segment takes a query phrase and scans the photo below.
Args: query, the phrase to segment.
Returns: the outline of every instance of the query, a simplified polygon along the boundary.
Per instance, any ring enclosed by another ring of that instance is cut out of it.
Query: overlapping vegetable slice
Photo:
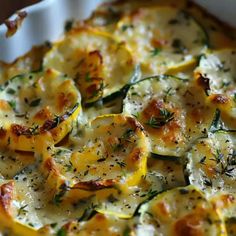
[[[95,196],[99,202],[98,210],[104,211],[109,201],[113,203],[107,211],[116,213],[115,209],[121,207],[114,202],[120,200],[122,193],[126,196],[130,194],[130,189],[134,188],[141,182],[142,178],[146,173],[146,168],[147,158],[149,154],[149,139],[147,138],[142,126],[132,117],[120,115],[108,115],[99,117],[92,121],[91,127],[86,130],[81,142],[76,143],[69,149],[55,148],[50,151],[50,146],[44,147],[44,149],[40,146],[41,140],[39,141],[38,154],[40,157],[42,152],[44,157],[42,170],[48,178],[48,184],[54,191],[54,202],[57,203],[65,199],[71,202],[76,200]],[[129,216],[133,214],[135,207],[128,207],[127,205],[127,211],[130,211]],[[128,215],[124,213],[126,209],[119,209],[119,214],[125,217]],[[138,204],[141,202],[135,203],[135,196],[132,196],[134,203]],[[123,205],[126,201],[123,195]],[[115,205],[114,210],[111,208]]]
[[[72,122],[76,119],[80,110],[80,95],[72,80],[52,69],[49,69],[43,72],[20,75],[13,78],[5,83],[0,92],[0,138],[1,136],[0,146],[18,150],[31,151],[34,149],[35,136],[36,136],[48,131],[53,135],[54,143],[58,143],[71,129]]]
[[[13,216],[14,214],[13,201],[14,201],[16,197],[14,191],[15,193],[14,186],[14,181],[6,181],[3,184],[1,180],[0,191],[0,233],[2,233],[8,235],[14,235],[18,236],[25,235],[33,235],[31,236],[37,235],[36,231],[32,228],[28,226],[20,224],[18,221],[15,221]]]
[[[52,67],[68,75],[74,79],[82,95],[84,103],[89,103],[94,102],[117,91],[132,80],[132,76],[135,68],[134,62],[130,52],[127,49],[124,43],[119,43],[109,34],[90,28],[81,28],[70,32],[63,40],[55,44],[46,56],[44,60],[44,67]]]
[[[235,182],[236,174],[235,169],[236,161],[235,138],[225,132],[217,132],[213,134],[209,134],[208,138],[201,139],[195,144],[187,155],[188,163],[186,169],[190,183],[197,186],[209,194],[213,194],[219,191],[229,191],[229,193],[236,193]]]
[[[115,34],[122,40],[126,42],[138,60],[142,63],[143,71],[148,75],[165,73],[167,71],[173,71],[180,70],[196,62],[196,57],[205,49],[207,42],[207,37],[204,31],[198,23],[187,13],[177,8],[171,7],[151,7],[149,8],[141,8],[122,18],[118,24]]]
[[[192,142],[196,139],[204,135],[209,127],[214,116],[214,109],[209,106],[205,103],[205,96],[203,91],[193,84],[189,84],[182,79],[171,76],[160,76],[145,79],[131,86],[124,101],[123,112],[125,114],[133,115],[142,124],[149,135],[151,140],[152,152],[161,155],[182,156]]]
[[[225,235],[225,230],[221,215],[215,210],[213,206],[198,189],[193,186],[187,186],[189,187],[177,188],[164,192],[142,206],[139,210],[140,214],[140,223],[138,226],[137,231],[141,233],[140,235],[161,235],[174,235],[178,236],[187,235]]]
[[[230,48],[228,49],[224,49],[217,51],[210,51],[202,56],[200,60],[199,65],[195,71],[195,77],[199,85],[209,95],[208,99],[210,101],[232,117],[236,118],[236,65],[235,67],[236,61],[236,49]]]

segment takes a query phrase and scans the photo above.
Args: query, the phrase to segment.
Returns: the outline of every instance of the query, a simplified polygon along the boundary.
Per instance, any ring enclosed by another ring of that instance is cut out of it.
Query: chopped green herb
[[[131,234],[131,230],[129,226],[127,226],[124,231],[123,234],[123,236],[130,236]]]
[[[9,104],[14,111],[16,108],[16,101],[12,100],[7,102],[9,103],[7,104]]]
[[[160,109],[160,115],[157,117],[152,116],[148,121],[149,122],[145,123],[147,125],[153,128],[159,128],[165,125],[170,122],[170,121],[174,119],[174,113],[169,111],[166,109]]]
[[[56,205],[59,205],[62,201],[63,196],[65,195],[68,190],[68,187],[67,183],[63,183],[59,188],[60,189],[59,193],[56,194],[53,199],[53,203]]]
[[[31,107],[35,107],[39,105],[41,101],[41,99],[39,98],[37,99],[36,99],[30,102],[29,106]]]
[[[17,215],[18,216],[19,216],[28,212],[25,208],[29,205],[27,204],[19,208]]]
[[[88,71],[85,76],[85,80],[88,82],[92,81],[91,80],[90,73]]]
[[[150,51],[151,53],[152,58],[153,57],[158,55],[161,51],[161,49],[159,48],[155,48]]]
[[[135,27],[131,24],[129,25],[122,25],[121,29],[123,32],[127,30],[128,28],[132,28]]]
[[[223,124],[221,120],[221,111],[218,109],[216,109],[215,115],[212,122],[210,127],[209,130],[210,132],[214,133],[218,131],[223,129]]]
[[[14,89],[10,88],[8,88],[6,92],[9,94],[11,94],[11,95],[15,94],[16,91]]]

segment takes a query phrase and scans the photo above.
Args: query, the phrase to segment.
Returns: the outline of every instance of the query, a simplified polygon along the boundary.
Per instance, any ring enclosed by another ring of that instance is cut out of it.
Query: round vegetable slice
[[[160,194],[150,201],[141,206],[139,210],[140,214],[140,223],[137,228],[138,234],[140,230],[143,234],[149,232],[156,233],[156,235],[173,235],[177,236],[188,235],[223,235],[225,228],[221,221],[221,215],[219,215],[212,205],[199,190],[192,186],[187,186],[189,187],[176,188]],[[142,228],[146,226],[147,231]]]
[[[236,116],[236,65],[235,67],[236,61],[236,49],[225,49],[217,51],[210,51],[202,56],[200,60],[199,65],[195,71],[195,77],[198,83],[206,93],[207,95],[211,95],[208,98],[212,103],[217,105],[221,110],[225,111],[229,114],[235,118]]]
[[[142,180],[146,173],[147,158],[149,154],[149,139],[147,138],[142,126],[132,117],[121,115],[105,115],[97,118],[91,122],[91,126],[86,129],[83,138],[72,145],[70,149],[60,148],[55,148],[50,150],[49,144],[42,149],[41,141],[39,141],[39,146],[37,151],[39,156],[43,156],[43,166],[42,170],[48,178],[47,183],[54,191],[53,201],[57,204],[63,200],[71,201],[96,196],[97,206],[95,210],[117,215],[124,218],[131,217],[137,206],[141,201],[134,198],[133,191]],[[126,206],[127,211],[120,207],[129,203],[125,196],[130,198],[135,206]]]
[[[142,64],[144,73],[151,75],[164,73],[168,71],[175,71],[182,70],[186,67],[195,63],[196,61],[196,57],[205,49],[207,42],[207,35],[201,26],[187,13],[177,8],[171,7],[154,7],[150,8],[141,8],[122,18],[117,27],[116,34],[121,40],[125,41],[135,56]]]
[[[127,49],[124,43],[119,43],[110,34],[90,28],[81,28],[72,31],[61,41],[55,44],[46,56],[44,60],[44,66],[54,68],[62,72],[67,74],[74,79],[82,95],[82,98],[85,104],[92,103],[121,89],[125,85],[131,81],[135,68],[133,59],[130,52]]]
[[[71,130],[72,122],[77,119],[78,114],[80,110],[80,94],[75,86],[73,81],[55,70],[49,69],[47,71],[40,73],[35,73],[20,75],[13,78],[5,83],[0,92],[0,134],[1,140],[0,145],[13,149],[25,151],[33,151],[35,143],[35,137],[45,132],[49,131],[53,137],[54,143],[58,143]]]
[[[215,134],[210,134],[208,138],[201,139],[194,145],[187,155],[187,159],[188,163],[186,169],[188,177],[190,183],[197,186],[209,194],[213,194],[219,191],[227,191],[230,193],[236,193],[236,188],[235,183],[236,173],[235,169],[236,161],[235,138],[225,132],[216,132]]]
[[[203,91],[193,84],[190,84],[183,80],[172,76],[161,76],[148,78],[136,83],[130,87],[126,97],[124,100],[123,111],[124,114],[128,114],[134,116],[142,124],[149,135],[151,142],[152,152],[156,154],[167,156],[174,156],[178,157],[182,156],[192,142],[196,139],[206,134],[206,132],[212,121],[214,116],[214,109],[205,104],[205,96]]]

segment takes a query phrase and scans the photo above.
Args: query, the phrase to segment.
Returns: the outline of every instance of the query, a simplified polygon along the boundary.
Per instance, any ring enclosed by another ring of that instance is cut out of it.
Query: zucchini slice
[[[225,232],[224,226],[221,221],[221,217],[213,207],[213,206],[198,189],[192,186],[187,186],[189,187],[176,188],[160,194],[150,201],[141,206],[139,210],[140,214],[140,225],[138,226],[137,235],[141,229],[144,236],[145,230],[143,230],[144,225],[145,227],[154,234],[147,234],[150,235],[160,235],[174,235],[178,236],[189,235],[224,235],[223,232]]]
[[[222,110],[226,112],[232,116],[232,117],[236,118],[236,49],[224,49],[217,51],[210,51],[202,56],[200,60],[199,65],[195,71],[195,77],[197,82],[202,88],[209,96],[208,99]]]
[[[235,183],[236,175],[236,168],[235,170],[236,161],[235,138],[225,132],[217,132],[213,134],[210,134],[208,138],[205,138],[198,141],[187,154],[187,162],[186,171],[190,183],[197,186],[204,191],[209,194],[213,194],[219,191],[226,191],[230,193],[236,193],[236,187]]]
[[[151,140],[151,147],[153,153],[166,156],[174,156],[178,157],[182,156],[192,142],[196,139],[206,134],[206,132],[212,121],[214,116],[214,110],[205,103],[205,96],[203,91],[193,84],[190,84],[179,78],[171,76],[158,76],[145,79],[132,85],[129,90],[123,104],[123,113],[125,114],[132,115],[143,125]]]
[[[162,74],[168,71],[175,71],[182,70],[196,63],[196,56],[200,55],[207,45],[207,35],[201,26],[187,13],[177,8],[171,7],[166,7],[161,7],[141,8],[122,18],[118,24],[117,29],[115,33],[120,40],[125,41],[133,53],[136,59],[141,62],[144,73],[149,75],[158,74]]]
[[[7,179],[11,179],[18,173],[26,167],[33,163],[35,161],[34,156],[32,153],[28,152],[18,152],[10,150],[0,150],[0,179],[2,178]]]
[[[236,93],[236,65],[235,67],[236,61],[236,48],[234,49],[225,49],[217,51],[211,51],[201,56],[198,66],[195,71],[195,76],[199,83],[199,85],[205,86],[205,88],[209,94],[222,94],[232,96]],[[208,82],[208,86],[206,86],[207,84]],[[205,84],[204,82],[205,79]]]
[[[50,144],[45,146],[44,150],[39,140],[38,156],[43,156],[43,166],[42,170],[48,178],[48,184],[55,192],[53,198],[56,202],[64,200],[71,202],[80,199],[96,196],[97,204],[96,210],[99,211],[117,215],[124,218],[131,217],[137,206],[140,202],[140,199],[137,200],[133,194],[134,188],[142,182],[143,177],[146,173],[147,158],[149,154],[149,139],[147,138],[142,126],[132,117],[121,115],[105,115],[97,118],[91,122],[91,126],[86,129],[84,136],[68,149],[62,148],[55,148],[51,150],[47,148]],[[127,206],[123,210],[121,206],[128,204],[126,197],[133,200],[130,202],[136,206]]]
[[[74,79],[81,93],[83,101],[86,104],[92,103],[117,91],[132,80],[132,76],[135,69],[135,65],[131,53],[127,49],[124,43],[117,42],[112,36],[107,33],[90,28],[81,28],[72,31],[60,42],[56,43],[46,56],[44,60],[44,66],[54,68],[68,75]]]
[[[80,94],[75,86],[73,81],[55,70],[49,69],[45,72],[26,74],[17,76],[6,82],[1,91],[0,92],[0,134],[1,140],[0,145],[11,148],[12,149],[26,151],[33,151],[36,136],[49,131],[53,137],[54,143],[58,143],[71,129],[72,122],[77,119],[80,109]]]

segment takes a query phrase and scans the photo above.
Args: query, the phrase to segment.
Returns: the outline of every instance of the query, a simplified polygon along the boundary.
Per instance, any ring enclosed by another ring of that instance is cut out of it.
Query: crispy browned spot
[[[176,222],[174,225],[174,235],[177,236],[203,236],[204,234],[202,228],[202,219],[199,215],[195,214],[189,214],[184,217],[176,221]]]
[[[28,127],[16,124],[12,124],[11,127],[11,131],[14,135],[18,136],[22,135],[31,136],[32,134],[31,130],[28,128]]]
[[[130,158],[133,163],[134,161],[134,163],[139,161],[141,159],[142,151],[140,148],[135,148],[131,153],[129,157]]]
[[[131,117],[127,117],[126,119],[128,123],[134,131],[139,130],[144,131],[144,129],[142,125],[135,119]]]
[[[44,163],[44,165],[45,169],[49,171],[49,172],[53,171],[55,173],[59,172],[58,171],[56,167],[55,163],[52,158],[48,158]]]
[[[2,139],[6,137],[7,131],[2,127],[0,127],[0,139]]]
[[[143,111],[143,114],[145,118],[149,120],[152,117],[156,117],[160,116],[160,110],[164,108],[164,104],[163,101],[159,100],[157,100],[153,99],[146,107]]]
[[[225,104],[229,102],[229,98],[226,96],[222,94],[215,94],[210,97],[210,98],[213,103],[218,104]]]
[[[5,213],[10,216],[11,205],[13,198],[14,182],[12,181],[10,182],[9,182],[0,186],[0,212]]]
[[[43,125],[40,129],[41,134],[42,133],[46,131],[48,131],[54,128],[58,125],[59,122],[55,121],[57,120],[51,119],[50,120],[46,120]]]
[[[155,208],[162,217],[168,217],[170,213],[168,208],[168,204],[167,204],[163,201],[161,202],[159,202],[156,206]]]
[[[47,108],[44,108],[36,113],[34,117],[35,118],[41,120],[48,120],[52,118],[52,114],[49,109],[50,108],[45,107]]]
[[[74,187],[76,190],[76,188],[84,190],[91,191],[99,190],[101,189],[114,187],[114,185],[115,185],[117,181],[112,179],[106,179],[108,180],[95,181],[91,181],[93,180],[89,181],[81,182],[77,183]]]
[[[27,15],[27,12],[23,11],[19,12],[17,12],[17,17],[13,20],[5,20],[5,22],[4,22],[7,28],[6,37],[10,37],[14,35],[17,31],[18,29],[21,25],[24,19]]]

